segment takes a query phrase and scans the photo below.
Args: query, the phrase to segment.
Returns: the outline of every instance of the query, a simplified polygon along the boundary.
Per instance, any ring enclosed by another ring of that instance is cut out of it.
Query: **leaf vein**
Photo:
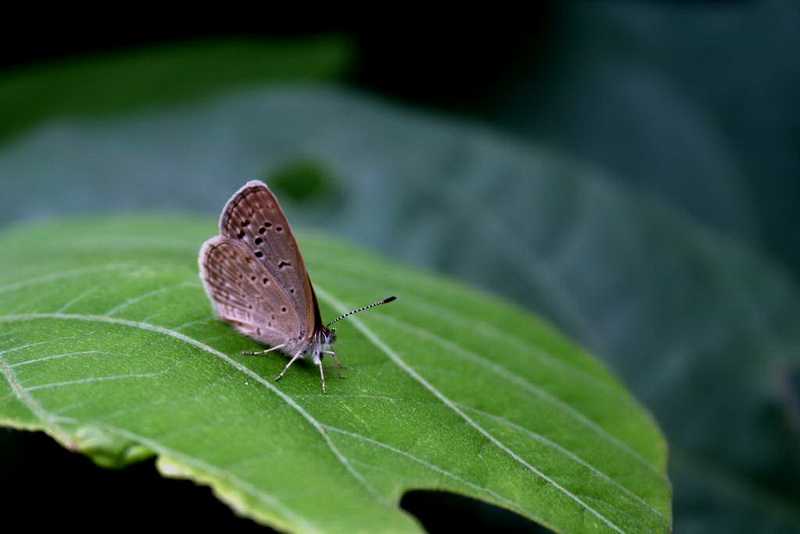
[[[120,270],[133,267],[139,267],[139,265],[132,263],[119,263],[117,264],[109,264],[87,267],[54,273],[38,277],[26,279],[0,286],[0,293],[20,289],[28,286],[51,282],[75,276],[80,276],[97,272]]]
[[[76,355],[95,354],[104,354],[113,356],[117,356],[121,354],[104,351],[98,351],[93,350],[89,351],[79,351],[59,354],[51,355],[35,359],[18,362],[10,365],[11,368],[14,368],[26,365],[38,363],[45,361]]]
[[[95,286],[75,297],[60,307],[55,313],[64,313],[67,309],[76,304],[85,298],[96,292],[99,288],[99,286]]]
[[[32,395],[23,386],[19,381],[15,373],[1,353],[0,354],[0,367],[2,367],[4,375],[16,397],[36,415],[45,426],[51,428],[57,439],[63,443],[68,443],[69,441],[66,437],[66,433],[56,421]]]
[[[128,299],[120,304],[102,314],[104,316],[111,317],[118,312],[143,300],[177,288],[186,287],[198,288],[202,287],[198,284],[186,282],[179,283],[163,286],[156,289]]]
[[[80,385],[98,382],[121,380],[136,378],[151,378],[167,374],[173,366],[169,368],[156,372],[150,373],[136,373],[120,375],[114,375],[98,377],[89,377],[80,379],[49,383],[27,387],[27,391],[30,392],[44,389],[48,389],[69,386]]]

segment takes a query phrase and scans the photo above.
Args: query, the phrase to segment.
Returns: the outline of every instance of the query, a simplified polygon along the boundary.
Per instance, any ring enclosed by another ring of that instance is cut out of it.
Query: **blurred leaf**
[[[198,41],[111,52],[30,67],[5,73],[0,78],[0,100],[2,107],[0,118],[0,141],[43,120],[55,116],[81,116],[133,110],[154,105],[164,106],[197,99],[221,90],[267,82],[330,81],[340,78],[349,64],[353,53],[348,39],[330,36],[278,41],[227,39]]]
[[[280,198],[306,204],[326,202],[341,202],[341,192],[338,188],[338,184],[333,176],[313,158],[308,157],[290,160],[271,172],[269,176],[263,178],[270,181],[270,188],[277,193]]]
[[[517,64],[517,79],[497,95],[495,107],[487,113],[493,122],[613,171],[613,179],[625,182],[719,230],[763,249],[800,273],[800,216],[795,199],[800,198],[800,154],[796,143],[800,110],[800,61],[796,60],[800,42],[800,10],[796,2],[781,0],[762,2],[610,2],[554,4],[548,26],[550,39],[531,51],[528,63]]]
[[[393,291],[402,296],[397,305],[355,318],[339,329],[338,355],[349,365],[347,381],[331,381],[329,395],[321,395],[316,368],[297,366],[277,385],[271,380],[285,364],[285,358],[241,355],[256,345],[213,317],[197,276],[196,255],[203,238],[215,233],[211,224],[176,218],[128,218],[52,224],[14,232],[0,240],[0,363],[5,377],[0,394],[0,421],[16,427],[45,430],[70,449],[82,451],[102,466],[117,467],[157,454],[161,472],[206,483],[238,511],[283,530],[338,532],[417,531],[416,523],[396,507],[407,489],[448,490],[493,502],[563,532],[667,532],[670,524],[670,487],[665,475],[667,449],[653,422],[604,367],[541,322],[516,309],[447,282],[388,264],[327,239],[308,237],[302,241],[326,316],[338,314]]]

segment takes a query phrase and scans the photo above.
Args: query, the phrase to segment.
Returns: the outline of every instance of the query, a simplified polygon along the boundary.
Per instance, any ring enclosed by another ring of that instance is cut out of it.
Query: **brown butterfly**
[[[332,348],[336,332],[330,325],[352,314],[395,300],[391,297],[347,313],[323,325],[317,298],[290,226],[276,198],[262,181],[250,181],[232,196],[223,209],[219,224],[221,234],[206,241],[200,250],[199,261],[201,280],[218,316],[252,339],[271,347],[266,350],[244,354],[262,354],[278,350],[290,356],[290,361],[274,380],[280,380],[296,359],[310,356],[320,371],[323,393],[327,393],[322,362],[323,355],[329,354],[338,368],[342,366]]]

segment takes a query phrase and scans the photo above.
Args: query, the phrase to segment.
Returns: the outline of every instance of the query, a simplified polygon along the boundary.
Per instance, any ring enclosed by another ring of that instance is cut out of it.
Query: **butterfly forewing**
[[[208,295],[214,303],[219,316],[229,322],[246,335],[262,343],[273,346],[281,345],[289,339],[298,337],[304,328],[303,322],[290,297],[261,262],[257,261],[251,250],[237,240],[224,236],[216,236],[205,243],[201,252],[201,275]]]
[[[300,326],[293,336],[303,335],[310,336],[319,322],[319,310],[308,275],[290,226],[277,200],[263,182],[251,181],[234,194],[224,208],[220,221],[220,233],[242,244],[250,250],[253,256],[269,273],[285,291],[290,303],[301,322]]]

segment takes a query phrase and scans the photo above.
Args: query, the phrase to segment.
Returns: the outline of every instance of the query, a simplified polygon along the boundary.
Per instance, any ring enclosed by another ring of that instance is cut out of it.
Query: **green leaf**
[[[114,112],[127,112],[147,107],[171,105],[194,100],[233,87],[245,87],[256,83],[329,82],[340,78],[348,67],[353,53],[349,41],[340,37],[332,36],[280,41],[221,39],[162,45],[77,58],[20,69],[0,78],[0,100],[3,104],[3,115],[0,124],[0,140],[49,117],[64,116],[102,115]]]
[[[399,301],[353,318],[340,327],[337,352],[347,366],[347,380],[330,379],[329,395],[321,395],[316,368],[298,365],[279,383],[271,381],[286,362],[279,356],[244,356],[240,351],[258,346],[214,318],[197,276],[196,257],[201,242],[216,232],[212,221],[159,217],[64,221],[8,232],[0,241],[0,361],[5,379],[0,392],[0,421],[18,428],[45,430],[66,446],[84,452],[100,465],[118,467],[156,454],[161,472],[211,485],[218,496],[240,512],[277,528],[305,532],[419,531],[419,525],[396,506],[405,490],[424,488],[451,491],[494,503],[562,532],[667,532],[671,524],[665,443],[652,420],[605,367],[540,320],[498,300],[438,278],[391,264],[326,238],[302,234],[300,241],[326,318],[393,293]]]

